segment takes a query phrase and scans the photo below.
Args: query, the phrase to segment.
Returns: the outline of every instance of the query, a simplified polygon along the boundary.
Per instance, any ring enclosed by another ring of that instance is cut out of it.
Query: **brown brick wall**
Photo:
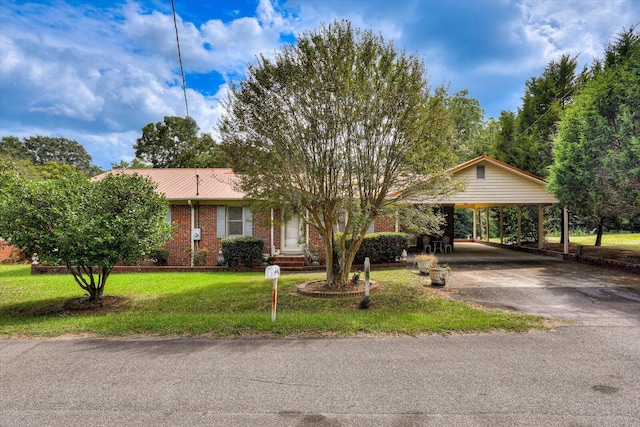
[[[253,214],[253,236],[263,238],[265,243],[263,253],[271,254],[271,239],[270,216],[267,214]]]
[[[6,241],[2,240],[0,240],[0,261],[2,261],[10,258],[14,247],[9,245]]]
[[[174,226],[172,238],[164,245],[169,251],[168,266],[189,266],[191,262],[190,252],[191,248],[191,207],[187,205],[172,205],[172,213],[171,218]],[[201,240],[194,243],[196,252],[202,249],[206,249],[208,253],[205,266],[216,266],[222,240],[216,237],[217,205],[200,205],[195,207],[196,211],[195,225],[201,229]],[[270,218],[264,215],[254,214],[253,223],[253,236],[264,238],[265,244],[265,253],[271,253],[271,228],[269,224]],[[321,263],[325,260],[324,246],[319,233],[315,228],[309,227],[308,241],[312,249],[319,254]],[[387,218],[378,218],[375,222],[374,228],[375,232],[393,232],[395,228],[395,220]],[[273,243],[278,250],[281,245],[281,229],[280,225],[275,225]],[[451,235],[453,235],[453,207],[447,221],[450,219]],[[274,211],[274,217],[280,216],[280,211]]]
[[[168,266],[189,266],[191,262],[191,207],[187,205],[172,205],[171,221],[174,225],[172,238],[164,246],[169,252]],[[194,205],[195,213],[194,221],[195,227],[201,229],[201,240],[194,243],[195,252],[205,249],[208,251],[205,266],[216,266],[221,246],[221,239],[217,237],[216,225],[217,221],[217,205]],[[253,219],[253,235],[265,239],[265,252],[269,253],[271,244],[270,229],[266,218],[255,215]]]
[[[394,232],[395,230],[395,222],[393,219],[385,218],[379,218],[375,220],[375,223],[374,228],[375,232]]]
[[[191,208],[187,205],[171,205],[171,219],[173,227],[173,231],[171,239],[165,243],[164,247],[169,250],[169,254],[168,265],[177,266],[181,266],[190,265],[191,235]]]

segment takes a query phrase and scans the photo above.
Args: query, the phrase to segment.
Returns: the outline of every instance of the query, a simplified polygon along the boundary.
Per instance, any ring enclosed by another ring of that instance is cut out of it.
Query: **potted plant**
[[[428,274],[429,270],[428,270],[431,265],[437,264],[438,260],[436,256],[431,254],[420,254],[415,256],[415,263],[417,264],[420,274]]]
[[[438,264],[437,263],[428,267],[429,275],[433,286],[446,286],[446,280],[450,278],[452,274],[451,268],[446,264]]]

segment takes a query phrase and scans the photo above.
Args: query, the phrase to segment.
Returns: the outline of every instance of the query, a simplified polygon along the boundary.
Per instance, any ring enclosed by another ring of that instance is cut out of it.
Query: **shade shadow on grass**
[[[372,279],[381,283],[381,291],[371,296],[370,310],[358,310],[361,297],[330,299],[304,297],[295,293],[296,286],[305,281],[322,277],[322,274],[285,274],[280,277],[276,322],[271,322],[271,281],[256,273],[142,273],[115,275],[110,278],[104,294],[127,298],[127,303],[114,308],[108,307],[96,312],[72,312],[60,309],[68,298],[59,297],[42,299],[34,302],[16,301],[0,305],[0,336],[53,336],[71,333],[79,333],[103,336],[155,335],[206,336],[275,336],[279,337],[302,336],[346,336],[363,334],[382,335],[415,335],[423,333],[471,332],[488,332],[494,330],[525,331],[539,326],[539,318],[485,311],[471,307],[461,302],[444,299],[425,291],[425,278],[417,276],[406,270],[376,272]]]

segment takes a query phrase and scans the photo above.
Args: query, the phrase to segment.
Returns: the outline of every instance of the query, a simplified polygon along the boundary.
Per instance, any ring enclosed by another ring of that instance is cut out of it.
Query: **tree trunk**
[[[89,301],[93,301],[101,299],[102,295],[102,288],[99,288],[95,286],[90,286],[87,290],[89,293]]]
[[[349,280],[349,276],[355,253],[349,253],[345,250],[342,250],[338,244],[334,240],[334,235],[330,239],[325,242],[326,266],[326,275],[327,287],[334,288],[346,285]]]
[[[601,218],[598,224],[597,231],[595,246],[599,247],[601,244],[605,221],[604,218]]]
[[[80,287],[89,294],[89,301],[102,300],[104,287],[111,270],[111,267],[99,267],[98,280],[96,283],[93,267],[81,266],[72,266],[67,262],[67,267]]]
[[[327,250],[326,254],[327,258],[327,287],[333,288],[338,287],[347,284],[349,271],[345,267],[345,254],[340,252],[336,244],[336,242],[332,241],[330,246]]]

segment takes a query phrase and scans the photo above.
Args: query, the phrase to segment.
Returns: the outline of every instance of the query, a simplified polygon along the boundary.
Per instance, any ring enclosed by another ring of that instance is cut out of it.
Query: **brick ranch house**
[[[232,185],[235,175],[231,169],[130,169],[107,172],[131,174],[136,173],[151,178],[157,185],[157,191],[165,195],[170,205],[167,219],[174,227],[173,236],[164,246],[169,252],[168,264],[175,266],[192,266],[192,254],[204,249],[208,251],[205,266],[217,266],[222,239],[228,237],[254,236],[263,238],[265,242],[265,255],[272,257],[301,257],[305,246],[309,247],[323,259],[324,251],[319,234],[314,228],[304,224],[300,218],[294,217],[280,225],[271,220],[280,219],[281,211],[272,211],[269,218],[252,214],[242,193],[235,191]],[[543,208],[557,203],[557,199],[545,190],[546,183],[542,179],[488,156],[481,156],[448,170],[455,180],[465,180],[466,189],[446,200],[424,200],[419,203],[437,204],[446,218],[443,235],[448,236],[454,251],[454,208],[464,208],[478,210],[511,206],[537,205],[542,219]],[[377,218],[368,232],[402,231],[397,222],[386,218]],[[412,235],[410,246],[422,250],[422,240]],[[475,221],[473,239],[489,240],[489,235],[477,237]],[[542,223],[540,219],[539,234],[543,234]],[[93,179],[99,179],[103,174]]]
[[[164,194],[170,204],[167,219],[173,226],[173,236],[165,243],[164,248],[169,250],[168,265],[175,266],[188,266],[192,264],[192,254],[204,249],[208,250],[205,265],[210,266],[217,265],[223,238],[250,236],[259,237],[265,240],[265,256],[280,258],[286,257],[297,258],[302,262],[305,245],[319,255],[320,260],[324,261],[324,251],[320,235],[314,228],[304,224],[301,218],[293,217],[282,223],[281,212],[275,210],[270,213],[271,218],[263,217],[251,212],[243,194],[234,190],[232,183],[235,176],[231,169],[174,169],[137,169],[115,170],[107,173],[139,174],[148,177],[156,183],[158,192]],[[399,227],[392,220],[377,218],[368,232],[398,231]],[[106,173],[92,178],[99,179]]]

